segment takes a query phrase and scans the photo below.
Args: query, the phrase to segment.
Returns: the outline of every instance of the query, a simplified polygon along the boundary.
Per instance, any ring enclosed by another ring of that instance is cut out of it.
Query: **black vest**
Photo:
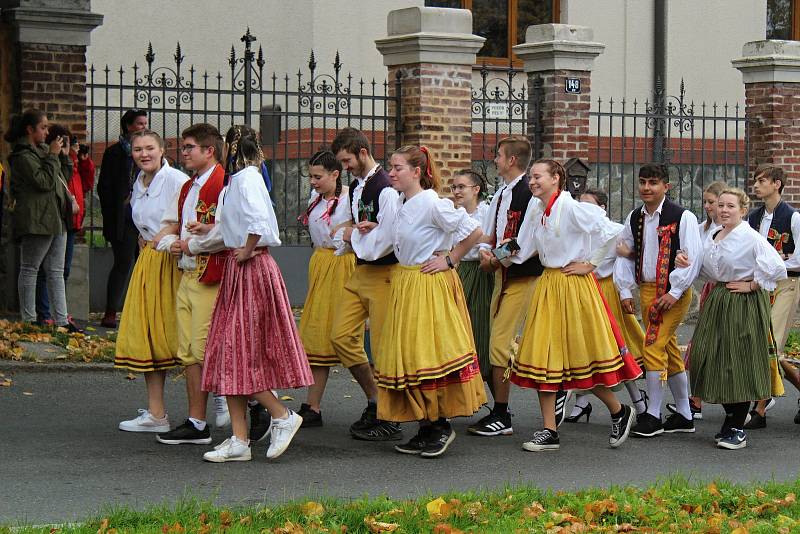
[[[685,209],[667,198],[665,198],[658,224],[659,227],[667,226],[672,224],[676,224],[676,231],[672,236],[670,243],[669,265],[668,270],[670,274],[675,269],[675,258],[680,247],[679,227],[682,215]],[[643,217],[642,212],[645,206],[640,206],[631,213],[630,222],[630,227],[634,240],[634,250],[636,262],[636,282],[641,284],[643,259],[642,257],[643,245]],[[672,287],[667,279],[667,292]]]
[[[380,194],[385,187],[390,187],[390,178],[388,174],[381,166],[376,171],[367,181],[361,193],[360,204],[363,204],[366,210],[359,209],[360,205],[355,207],[355,211],[358,215],[355,221],[357,223],[363,221],[377,222],[377,217],[380,210],[379,200]],[[380,265],[390,265],[398,263],[395,253],[391,252],[375,261],[367,261],[357,257],[357,264]],[[350,202],[351,214],[354,210],[353,202],[354,196],[354,191],[357,181],[355,180],[350,183],[348,194]]]
[[[532,197],[531,193],[525,178],[524,177],[511,189],[511,202],[506,216],[507,220],[506,232],[503,238],[516,238],[524,220],[528,205]],[[512,263],[507,269],[506,274],[507,279],[535,276],[540,276],[543,272],[544,268],[537,254],[521,264]],[[513,223],[514,225],[513,231],[509,232],[509,225]],[[504,216],[498,212],[497,218]],[[503,199],[498,199],[498,207],[500,202]]]
[[[796,210],[784,201],[780,201],[775,208],[770,226],[770,233],[771,237],[767,237],[768,242],[781,253],[787,256],[791,256],[794,252],[795,246],[791,229],[791,219]],[[758,232],[766,209],[764,205],[751,211],[748,215],[747,219],[750,226]],[[789,277],[796,277],[800,276],[800,272],[796,271],[787,271]]]

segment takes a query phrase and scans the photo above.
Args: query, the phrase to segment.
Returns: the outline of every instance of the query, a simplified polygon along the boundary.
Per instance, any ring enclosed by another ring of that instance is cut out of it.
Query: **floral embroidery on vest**
[[[649,307],[648,314],[649,321],[645,339],[645,346],[650,345],[654,343],[658,335],[659,328],[662,322],[662,312],[656,309],[656,302],[666,293],[669,280],[669,263],[670,257],[672,236],[676,233],[678,226],[676,222],[666,226],[661,226],[657,228],[657,233],[659,237],[659,241],[658,254],[656,266],[656,297],[654,303]]]

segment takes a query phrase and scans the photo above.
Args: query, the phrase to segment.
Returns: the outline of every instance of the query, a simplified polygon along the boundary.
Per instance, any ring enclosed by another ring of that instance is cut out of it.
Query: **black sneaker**
[[[402,439],[402,430],[399,424],[394,422],[378,420],[376,424],[370,428],[362,430],[351,431],[352,437],[359,440],[368,441],[390,441]]]
[[[691,398],[689,401],[690,409],[692,416],[693,420],[702,420],[703,418],[702,411],[701,407],[697,406]],[[673,403],[667,403],[666,407],[668,411],[674,414],[678,413],[677,406]]]
[[[744,425],[744,429],[761,429],[766,428],[766,415],[762,416],[755,410],[751,410],[749,414],[748,419]]]
[[[612,418],[611,431],[609,438],[609,444],[612,448],[616,448],[622,445],[627,439],[633,425],[636,419],[636,416],[631,407],[627,405],[622,405],[623,411],[622,415],[618,418]]]
[[[426,446],[426,441],[429,437],[432,427],[428,425],[429,426],[420,427],[418,433],[407,442],[403,444],[395,445],[394,448],[398,453],[413,455],[420,455]]]
[[[731,415],[726,414],[725,418],[719,432],[714,436],[715,441],[718,442],[722,439],[728,437],[731,432],[732,428],[731,423]]]
[[[189,418],[183,424],[168,432],[164,433],[158,434],[156,438],[158,442],[171,445],[182,444],[210,444],[212,440],[208,423],[202,431],[197,429]]]
[[[350,432],[352,433],[356,431],[363,431],[371,428],[378,423],[377,414],[377,403],[368,403],[367,407],[364,410],[359,420],[354,423],[350,426]]]
[[[729,433],[717,442],[717,447],[730,450],[737,450],[746,447],[747,443],[746,439],[746,435],[743,430],[735,429],[731,429]]]
[[[558,432],[545,428],[545,429],[535,432],[531,440],[523,443],[522,447],[524,450],[536,452],[540,451],[557,450],[559,449],[560,445]]]
[[[303,419],[301,426],[302,428],[315,427],[319,427],[323,426],[321,412],[317,412],[310,408],[308,404],[303,403],[297,412]]]
[[[555,418],[557,429],[563,423],[566,416],[566,404],[571,396],[571,390],[564,391],[562,390],[557,392],[556,391],[555,408]]]
[[[663,433],[664,429],[660,419],[653,416],[646,411],[645,413],[638,415],[636,424],[631,428],[630,432],[634,437],[647,438],[656,436]]]
[[[679,413],[674,413],[668,417],[664,422],[664,434],[674,434],[680,432],[687,434],[691,434],[695,432],[694,421],[690,419],[687,419]]]
[[[421,457],[430,458],[438,457],[443,454],[454,440],[456,435],[451,426],[448,424],[445,426],[433,426],[430,432],[430,434],[420,455]]]
[[[267,411],[260,404],[256,404],[250,407],[250,419],[249,440],[252,442],[258,442],[265,438],[269,433],[271,422],[271,417]]]
[[[468,427],[468,432],[475,435],[486,436],[509,435],[513,435],[513,428],[511,422],[511,413],[499,414],[493,411],[481,419],[475,424]]]

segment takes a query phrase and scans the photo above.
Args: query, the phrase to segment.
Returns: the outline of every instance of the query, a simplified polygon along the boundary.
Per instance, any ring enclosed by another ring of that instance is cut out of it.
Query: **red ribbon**
[[[541,220],[543,226],[545,222],[545,218],[550,216],[551,210],[554,204],[560,195],[560,191],[558,189],[551,197],[548,202]]]

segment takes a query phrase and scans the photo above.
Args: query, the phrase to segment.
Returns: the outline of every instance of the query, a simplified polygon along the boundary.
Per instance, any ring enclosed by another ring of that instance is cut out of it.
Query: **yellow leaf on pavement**
[[[281,402],[282,401],[293,401],[294,399],[294,398],[288,395],[284,395],[280,397]]]

